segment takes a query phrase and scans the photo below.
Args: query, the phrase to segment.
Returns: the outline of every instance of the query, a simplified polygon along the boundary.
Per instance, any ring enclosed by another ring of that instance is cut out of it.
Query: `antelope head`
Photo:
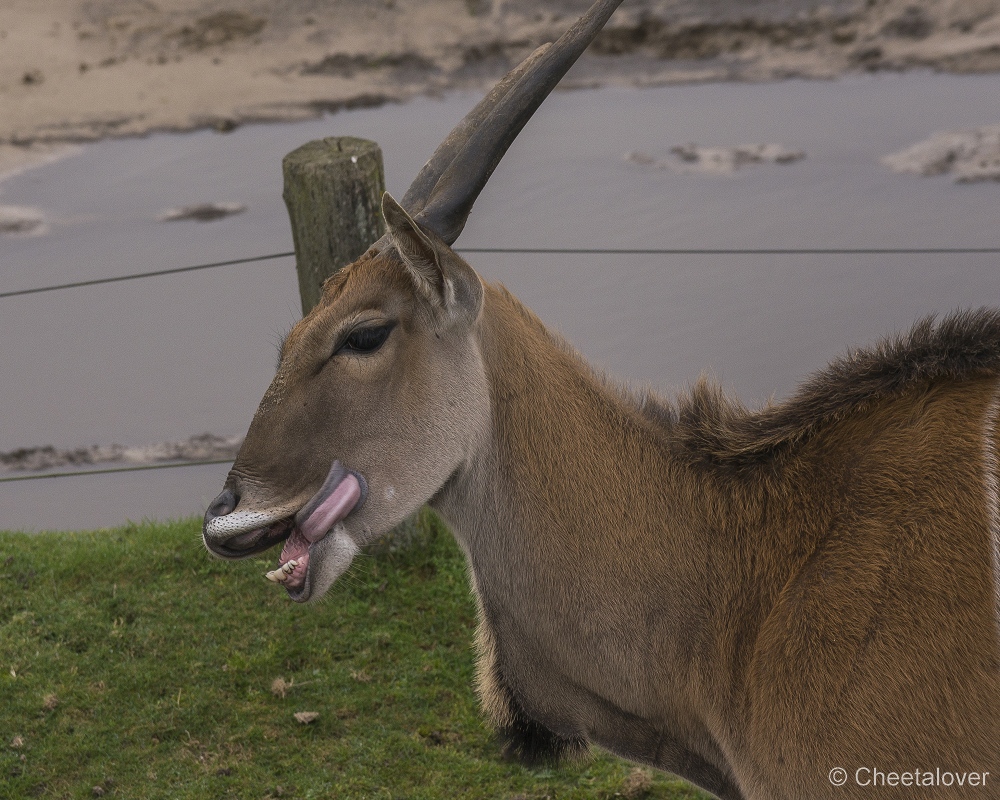
[[[283,584],[292,599],[303,602],[320,597],[347,568],[361,547],[381,536],[430,499],[468,467],[489,429],[489,388],[477,337],[484,295],[479,275],[450,248],[463,228],[476,198],[516,135],[622,1],[600,0],[556,42],[538,49],[508,75],[452,131],[417,176],[400,204],[385,194],[382,207],[388,233],[361,257],[327,281],[320,303],[293,328],[283,344],[277,373],[261,402],[223,490],[206,511],[202,536],[209,551],[222,558],[244,558],[282,543],[278,566],[266,577]]]

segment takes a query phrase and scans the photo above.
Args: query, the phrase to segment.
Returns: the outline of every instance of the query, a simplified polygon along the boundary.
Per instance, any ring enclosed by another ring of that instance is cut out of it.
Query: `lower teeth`
[[[277,569],[269,572],[265,574],[265,578],[272,582],[278,583],[282,583],[286,582],[294,570],[298,565],[298,561],[293,559],[282,565]]]

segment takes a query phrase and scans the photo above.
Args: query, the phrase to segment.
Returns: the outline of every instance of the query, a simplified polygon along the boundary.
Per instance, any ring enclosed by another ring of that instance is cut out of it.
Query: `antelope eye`
[[[362,354],[368,354],[377,351],[387,339],[395,324],[393,323],[377,326],[360,328],[352,331],[335,353],[338,354],[349,353]]]

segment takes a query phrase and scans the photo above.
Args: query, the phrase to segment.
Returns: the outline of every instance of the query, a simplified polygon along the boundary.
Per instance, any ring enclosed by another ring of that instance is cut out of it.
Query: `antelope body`
[[[466,555],[478,608],[478,689],[484,708],[514,754],[528,759],[572,753],[592,742],[627,758],[675,773],[727,800],[869,797],[1000,798],[1000,503],[997,448],[1000,443],[1000,313],[986,310],[920,323],[908,334],[843,359],[817,375],[787,402],[750,412],[704,382],[673,402],[630,394],[601,377],[502,287],[487,284],[451,249],[476,195],[530,113],[618,4],[603,0],[552,48],[535,54],[491,93],[430,160],[401,204],[384,197],[387,237],[327,282],[321,303],[293,329],[283,346],[280,364],[222,492],[206,513],[204,542],[217,555],[236,559],[283,542],[276,579],[300,602],[321,597],[361,549],[427,502],[445,518]],[[871,783],[872,771],[952,773],[952,784],[912,784],[903,791]],[[482,142],[497,128],[495,112],[512,121],[495,142]],[[836,767],[846,770],[846,786],[830,782]],[[548,88],[533,89],[539,69]]]

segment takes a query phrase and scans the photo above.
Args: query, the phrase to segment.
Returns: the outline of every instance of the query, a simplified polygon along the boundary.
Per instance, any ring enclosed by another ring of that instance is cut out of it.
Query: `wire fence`
[[[6,483],[82,476],[157,470],[209,465],[232,464],[233,459],[221,459],[219,460],[201,460],[163,464],[143,465],[134,465],[126,467],[105,468],[89,470],[62,471],[39,474],[12,476],[0,478],[0,483]]]
[[[549,248],[527,247],[519,248],[470,247],[455,249],[458,253],[553,255],[688,255],[692,256],[707,255],[839,255],[1000,254],[1000,247],[906,248],[640,248]],[[292,257],[294,252],[288,251],[263,255],[146,272],[137,272],[124,275],[0,292],[0,299],[163,276]]]
[[[1000,247],[904,248],[880,248],[870,247],[848,248],[625,248],[467,247],[455,249],[458,253],[548,255],[659,255],[666,256],[687,255],[691,256],[710,255],[744,256],[767,255],[903,255],[926,254],[956,255],[963,254],[1000,254]],[[1,299],[185,273],[293,257],[293,251],[275,253],[160,270],[133,273],[117,276],[0,292]],[[221,459],[95,469],[52,472],[37,474],[0,477],[0,483],[8,483],[82,476],[147,471],[232,463],[232,459]]]
[[[28,289],[8,291],[0,293],[0,298],[7,298],[83,287],[100,285],[146,278],[192,272],[227,266],[272,260],[280,258],[294,256],[294,251],[278,253],[202,264],[190,266],[145,272],[140,272],[118,276],[37,287]]]

